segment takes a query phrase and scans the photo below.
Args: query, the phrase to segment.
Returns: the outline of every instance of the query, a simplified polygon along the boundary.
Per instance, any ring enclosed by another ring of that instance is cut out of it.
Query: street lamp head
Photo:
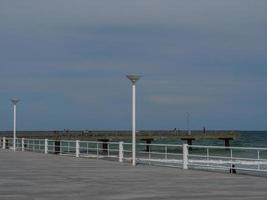
[[[20,100],[17,98],[12,98],[11,101],[15,106]]]
[[[135,83],[143,76],[139,75],[132,74],[130,75],[126,75],[126,77],[133,83]]]

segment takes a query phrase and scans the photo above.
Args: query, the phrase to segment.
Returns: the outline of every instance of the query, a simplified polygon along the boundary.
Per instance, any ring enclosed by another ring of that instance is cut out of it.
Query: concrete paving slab
[[[173,168],[140,165],[133,167],[129,164],[110,161],[82,158],[78,158],[55,155],[46,155],[41,153],[23,152],[14,152],[7,150],[0,150],[0,200],[62,200],[90,199],[95,200],[132,200],[149,199],[154,200],[161,199],[183,199],[190,200],[194,199],[203,200],[214,200],[239,199],[246,200],[267,199],[267,179],[263,177],[259,177],[242,175],[234,175],[222,173],[209,172],[193,170],[184,170]]]

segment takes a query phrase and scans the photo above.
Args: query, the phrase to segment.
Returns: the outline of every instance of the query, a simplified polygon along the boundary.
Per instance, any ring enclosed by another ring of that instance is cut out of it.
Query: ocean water
[[[260,147],[267,148],[267,131],[242,131],[244,132],[240,132],[240,138],[236,139],[237,140],[232,141],[231,146],[237,146],[254,147]]]
[[[235,147],[258,147],[267,148],[267,131],[241,131],[240,133],[240,137],[234,140],[231,140],[230,142],[230,146]],[[195,140],[194,142],[193,140],[193,145],[218,146],[224,146],[224,140]],[[184,141],[178,140],[179,141],[171,140],[159,140],[154,142],[154,143],[165,144],[165,143],[170,144],[183,144]]]
[[[232,148],[234,149],[220,148],[216,149],[216,148],[208,148],[209,154],[209,159],[217,162],[223,160],[229,160],[231,156],[234,160],[238,160],[242,162],[248,162],[245,164],[236,165],[244,168],[251,168],[253,169],[258,168],[258,164],[249,164],[249,162],[253,163],[253,161],[257,163],[258,159],[262,162],[265,162],[260,165],[260,169],[267,170],[267,164],[266,166],[267,158],[267,131],[240,131],[240,137],[234,140],[230,141],[230,147],[236,147],[253,148],[251,147],[260,148],[266,148],[266,150],[242,149],[238,149]],[[200,160],[202,159],[207,160],[207,148],[199,148],[193,147],[189,152],[192,159]],[[224,140],[195,140],[192,145],[211,146],[215,146],[224,147]],[[182,144],[187,141],[175,140],[158,140],[153,142],[159,144]],[[182,149],[172,148],[168,148],[168,152],[175,153],[182,153]],[[154,148],[152,145],[152,151],[159,151],[159,147],[155,146]],[[161,148],[160,152],[164,152],[164,148]],[[225,159],[221,158],[225,156]]]

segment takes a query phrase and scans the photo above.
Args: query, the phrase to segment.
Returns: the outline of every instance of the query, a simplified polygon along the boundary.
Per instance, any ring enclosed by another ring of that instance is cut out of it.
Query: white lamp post
[[[135,166],[136,164],[136,86],[135,88],[136,82],[142,77],[139,75],[127,75],[127,77],[132,83],[132,165]]]
[[[13,104],[13,108],[14,108],[13,113],[14,117],[13,115],[13,149],[15,153],[16,149],[16,106],[19,101],[20,100],[16,98],[12,98],[14,99],[11,99],[11,101]]]
[[[187,127],[188,135],[191,135],[190,122],[190,113],[188,112],[186,113],[187,117]]]

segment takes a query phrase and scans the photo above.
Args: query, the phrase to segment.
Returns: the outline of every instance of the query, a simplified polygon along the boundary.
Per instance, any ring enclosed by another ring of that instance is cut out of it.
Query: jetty
[[[247,200],[260,199],[266,199],[267,191],[266,178],[260,177],[235,174],[202,171],[142,165],[138,165],[133,167],[127,163],[114,162],[103,160],[89,159],[38,153],[6,150],[0,149],[0,158],[1,162],[0,169],[0,199],[18,199],[22,200],[31,199],[38,199],[47,200],[58,199],[71,200],[75,199],[114,200],[122,199],[133,200],[153,199],[154,200],[183,199],[214,200],[237,199]]]
[[[143,141],[149,144],[156,140],[181,140],[186,141],[188,145],[192,145],[194,140],[223,140],[226,147],[230,147],[230,141],[235,139],[239,137],[240,135],[238,131],[207,131],[204,133],[201,131],[192,131],[190,135],[188,132],[183,130],[140,130],[142,131],[137,131],[136,136],[137,140]],[[131,140],[132,132],[127,130],[113,131],[88,131],[90,130],[82,131],[70,131],[67,130],[63,131],[17,131],[17,138],[31,138],[40,139],[63,140],[81,140],[100,141],[104,142],[119,141],[124,141]],[[11,137],[13,133],[10,131],[3,131],[0,132],[2,136]]]

